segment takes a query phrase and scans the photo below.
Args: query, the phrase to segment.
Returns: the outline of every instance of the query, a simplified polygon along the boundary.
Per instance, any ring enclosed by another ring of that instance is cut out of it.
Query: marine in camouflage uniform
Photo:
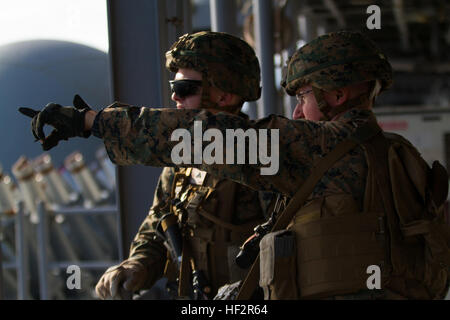
[[[96,117],[93,133],[102,138],[112,161],[122,165],[138,163],[148,165],[170,164],[173,142],[160,139],[171,134],[175,128],[187,128],[192,133],[195,120],[201,120],[204,130],[218,128],[225,136],[225,129],[279,129],[279,148],[280,160],[278,173],[273,176],[259,175],[260,165],[230,165],[225,168],[221,165],[199,166],[203,170],[237,181],[256,189],[282,193],[289,197],[293,197],[301,185],[314,171],[314,165],[340,143],[353,135],[359,128],[376,121],[371,109],[374,96],[391,85],[391,67],[384,56],[373,43],[364,38],[361,34],[344,32],[322,36],[299,50],[290,58],[289,65],[283,84],[289,95],[304,94],[304,87],[311,88],[320,113],[320,118],[300,114],[299,119],[293,121],[283,117],[272,115],[262,120],[252,121],[225,114],[212,115],[205,111],[185,111],[179,116],[177,110],[163,111],[148,108],[126,107],[116,104],[103,110],[101,115]],[[365,189],[368,169],[363,148],[358,146],[340,159],[320,180],[309,197],[307,203],[294,220],[292,228],[315,219],[314,215],[321,217],[346,214],[350,211],[360,212],[364,210]],[[327,248],[316,243],[310,248],[302,248],[300,261],[313,259],[313,262],[301,262],[297,269],[303,271],[298,282],[304,285],[300,290],[307,297],[321,296],[326,291],[325,296],[348,293],[353,298],[353,284],[349,288],[350,279],[341,279],[347,270],[354,267],[350,262],[340,262],[353,248],[352,244],[342,243],[342,239],[334,238],[328,242],[324,236]],[[135,138],[145,136],[145,143],[137,146],[134,139],[119,139],[124,135],[123,128],[128,127],[128,119],[151,119],[154,124],[149,135],[143,135],[142,131],[132,132]],[[330,106],[328,91],[365,83],[365,89],[350,96],[338,106]],[[315,286],[322,286],[326,283],[336,283],[334,292],[328,287],[316,296]],[[365,266],[380,262],[378,254],[370,254],[364,262]],[[355,297],[372,298],[376,295],[372,292],[363,291]],[[119,131],[115,132],[104,130],[114,124]],[[334,251],[339,252],[344,256],[332,257]],[[288,268],[281,273],[290,273]],[[300,109],[305,106],[299,101]],[[299,298],[294,295],[287,298]]]
[[[135,266],[139,263],[146,269],[136,268],[142,274],[140,282],[134,289],[148,289],[159,279],[164,276],[168,278],[173,295],[189,296],[191,292],[185,281],[180,282],[178,289],[173,285],[178,278],[184,279],[189,278],[189,274],[179,275],[179,267],[166,251],[161,239],[155,231],[161,217],[169,212],[180,213],[175,206],[180,202],[187,215],[185,223],[179,216],[180,226],[183,222],[183,233],[186,237],[185,247],[189,246],[191,255],[194,259],[196,268],[206,276],[208,296],[212,298],[220,286],[243,279],[245,271],[238,268],[234,262],[240,244],[249,236],[256,225],[264,220],[264,213],[271,199],[271,194],[256,191],[235,182],[216,177],[194,168],[182,168],[166,167],[160,176],[150,211],[141,226],[131,245],[129,258],[122,263],[119,267]],[[183,35],[166,54],[166,67],[173,72],[178,72],[180,68],[196,70],[202,74],[200,108],[211,110],[231,112],[245,119],[245,114],[239,112],[244,101],[250,101],[258,99],[260,95],[260,73],[258,61],[253,51],[244,41],[227,34],[210,32]],[[209,98],[213,87],[238,95],[242,99],[235,105],[219,106]],[[97,286],[97,292],[103,297],[108,290],[110,273],[118,269],[114,266],[105,273],[106,281],[102,278]],[[181,105],[180,99],[175,91],[172,98]],[[186,257],[188,251],[184,251],[182,261],[189,261]],[[117,127],[113,126],[108,129],[115,131]],[[182,267],[183,272],[188,269]]]
[[[194,129],[194,121],[202,121],[203,130],[215,128],[225,134],[226,129],[279,129],[279,171],[274,175],[260,175],[261,164],[192,165],[213,175],[239,182],[258,190],[277,192],[292,197],[314,171],[314,165],[337,147],[340,143],[354,135],[358,129],[377,122],[371,108],[376,96],[391,85],[392,77],[391,66],[379,49],[361,33],[342,31],[321,36],[299,49],[289,60],[287,71],[282,84],[289,95],[297,95],[299,101],[294,112],[294,120],[274,115],[254,121],[226,113],[213,114],[207,110],[167,110],[127,106],[116,103],[102,110],[93,121],[92,131],[95,136],[102,138],[112,161],[119,165],[141,164],[155,166],[172,166],[171,151],[175,144],[167,138],[175,129],[186,128],[192,133]],[[330,217],[363,212],[367,209],[366,185],[368,172],[368,165],[364,148],[357,146],[341,158],[326,172],[315,186],[305,205],[299,211],[290,225],[298,237],[313,237],[315,233],[321,236],[299,248],[297,259],[300,263],[293,281],[303,287],[299,288],[302,295],[309,290],[310,296],[346,298],[376,298],[374,292],[358,292],[363,288],[348,284],[356,277],[351,271],[356,260],[357,268],[368,267],[364,262],[382,259],[382,243],[377,243],[376,239],[370,239],[373,252],[368,252],[366,261],[360,262],[357,254],[360,244],[345,238],[345,231],[337,230],[343,235],[339,238],[321,235],[320,223]],[[303,234],[308,222],[319,222],[319,227],[309,235]],[[386,298],[388,294],[397,295],[382,290],[380,298]],[[368,227],[361,224],[358,228],[363,232]],[[91,129],[92,119],[85,128]],[[360,220],[355,216],[355,224]],[[224,147],[224,158],[227,151]]]

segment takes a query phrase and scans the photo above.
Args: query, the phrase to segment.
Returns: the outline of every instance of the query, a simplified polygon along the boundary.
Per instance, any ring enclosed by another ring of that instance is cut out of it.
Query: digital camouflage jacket
[[[190,165],[215,175],[241,183],[254,189],[280,193],[292,197],[311,172],[316,161],[324,156],[339,143],[354,133],[356,129],[369,121],[374,121],[375,117],[371,110],[351,109],[335,121],[319,122],[304,120],[291,120],[282,116],[272,115],[259,120],[248,120],[238,116],[223,113],[213,114],[205,110],[154,109],[151,108],[130,106],[119,103],[115,103],[100,112],[96,117],[93,128],[93,134],[103,139],[110,159],[117,165],[127,165],[138,164],[154,166],[175,166],[171,158],[172,148],[179,142],[170,140],[172,132],[179,128],[187,128],[193,138],[194,121],[202,121],[203,132],[214,127],[226,135],[226,129],[279,129],[279,171],[273,175],[260,175],[261,164],[194,164]],[[364,194],[367,166],[362,148],[357,147],[342,158],[325,174],[313,191],[310,199],[336,194],[351,194],[358,203],[362,204]],[[227,151],[224,146],[224,159]]]

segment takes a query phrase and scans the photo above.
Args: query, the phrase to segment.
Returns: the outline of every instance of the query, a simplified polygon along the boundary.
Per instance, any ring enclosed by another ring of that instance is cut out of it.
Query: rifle
[[[202,270],[197,270],[193,257],[190,260],[192,271],[192,282],[193,296],[194,300],[209,300],[208,296],[211,292],[211,288],[207,281],[205,276]]]
[[[277,216],[282,206],[286,206],[287,199],[285,197],[281,200],[282,195],[278,194],[276,202],[273,210],[270,217],[267,221],[262,224],[258,225],[254,228],[254,234],[247,239],[241,247],[239,252],[235,259],[236,264],[242,269],[246,269],[250,267],[256,259],[259,253],[259,244],[261,240],[267,233],[271,231],[276,222]]]
[[[156,229],[158,235],[164,240],[164,244],[170,253],[173,261],[177,264],[178,268],[181,266],[182,250],[182,244],[183,244],[181,232],[178,224],[178,220],[175,214],[171,213],[166,213],[168,214],[163,215],[158,222]]]
[[[156,230],[158,235],[164,240],[164,244],[169,251],[178,268],[181,272],[182,266],[183,248],[185,252],[191,248],[186,248],[186,241],[183,241],[182,234],[178,222],[177,216],[172,213],[167,213],[160,218]],[[211,292],[211,287],[207,281],[203,271],[197,269],[194,259],[190,256],[189,261],[192,272],[192,280],[191,287],[192,291],[191,295],[194,300],[207,300],[208,296]],[[176,207],[180,210],[180,205]],[[179,282],[180,278],[176,280]]]

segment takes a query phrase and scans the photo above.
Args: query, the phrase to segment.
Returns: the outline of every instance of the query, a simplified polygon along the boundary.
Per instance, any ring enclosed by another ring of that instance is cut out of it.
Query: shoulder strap
[[[362,127],[358,128],[356,132],[348,139],[341,142],[323,158],[318,163],[312,170],[312,172],[294,196],[285,209],[278,218],[271,231],[272,232],[286,228],[298,210],[306,201],[314,189],[316,185],[326,172],[329,169],[341,158],[351,150],[361,143],[369,139],[375,135],[381,130],[377,123],[373,121]],[[246,300],[250,299],[258,283],[259,271],[259,254],[248,274],[236,299],[239,300]]]

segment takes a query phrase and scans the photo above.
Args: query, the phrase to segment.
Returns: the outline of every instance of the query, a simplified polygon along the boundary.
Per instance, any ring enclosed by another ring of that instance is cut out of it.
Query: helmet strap
[[[201,107],[203,109],[212,109],[226,112],[234,114],[236,114],[240,111],[241,107],[241,105],[239,105],[219,106],[218,104],[211,101],[210,92],[211,85],[210,84],[206,73],[203,73],[202,82],[202,86]]]
[[[219,108],[217,104],[212,102],[211,100],[210,93],[210,86],[207,75],[206,73],[203,73],[202,82],[202,89],[201,104],[201,108],[204,109],[215,109]]]
[[[371,81],[373,82],[371,86],[370,94],[369,99],[370,100],[374,103],[374,102],[376,98],[379,94],[382,88],[381,81],[378,79]]]
[[[328,115],[332,108],[330,107],[326,101],[323,96],[323,90],[317,87],[313,86],[312,87],[313,93],[315,97],[318,107],[322,114],[322,117],[318,120],[323,121],[327,121],[331,120]]]
[[[329,106],[324,98],[322,89],[312,86],[313,92],[317,102],[319,109],[323,115],[319,121],[329,121],[339,114],[345,111],[356,108],[363,108],[367,106],[369,102],[369,98],[367,92],[348,100],[340,106],[334,107]]]

